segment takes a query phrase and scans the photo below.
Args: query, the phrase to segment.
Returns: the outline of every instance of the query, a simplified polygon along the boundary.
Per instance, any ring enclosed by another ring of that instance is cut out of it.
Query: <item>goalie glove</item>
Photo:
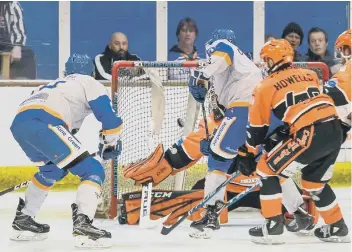
[[[201,71],[195,70],[193,71],[192,71],[188,84],[189,90],[190,92],[197,102],[202,103],[204,103],[206,95],[208,90],[209,84],[209,78],[206,78]]]
[[[99,134],[99,138],[100,142],[98,148],[99,149],[98,154],[103,160],[109,160],[120,155],[122,150],[122,143],[120,139],[120,131],[119,131],[115,133],[107,133],[106,131],[100,130]]]
[[[122,171],[123,175],[126,179],[130,178],[135,180],[135,185],[140,185],[151,182],[153,183],[153,186],[155,186],[161,182],[169,176],[173,171],[173,169],[164,157],[164,152],[163,145],[159,144],[155,150],[150,156],[146,158],[130,164],[124,167]]]

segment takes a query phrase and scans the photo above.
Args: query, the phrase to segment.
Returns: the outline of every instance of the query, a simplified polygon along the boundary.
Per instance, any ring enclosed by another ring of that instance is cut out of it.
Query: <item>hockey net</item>
[[[96,217],[115,218],[118,213],[118,203],[124,193],[141,190],[141,186],[137,188],[132,180],[125,180],[122,175],[122,166],[146,157],[152,152],[158,143],[162,143],[166,149],[183,136],[194,130],[202,116],[199,106],[189,93],[187,85],[191,69],[200,68],[205,65],[201,62],[192,61],[188,62],[133,62],[121,61],[115,63],[112,70],[112,79],[111,96],[114,109],[123,120],[123,129],[121,137],[123,147],[121,155],[105,165],[106,179],[104,183],[102,196],[98,208]],[[188,190],[200,179],[205,176],[207,169],[205,159],[201,159],[196,165],[174,176],[169,177],[155,188],[165,190]],[[320,79],[326,81],[329,77],[329,71],[325,63],[315,62],[294,63],[295,67],[309,68],[317,72]]]

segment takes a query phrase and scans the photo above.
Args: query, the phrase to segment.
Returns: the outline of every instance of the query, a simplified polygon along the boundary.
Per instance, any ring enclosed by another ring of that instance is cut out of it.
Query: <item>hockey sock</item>
[[[86,215],[91,219],[93,219],[97,208],[98,200],[100,196],[101,192],[101,187],[97,184],[93,182],[86,180],[87,181],[82,181],[77,190],[76,203],[78,207],[78,214],[82,214]]]
[[[284,181],[281,185],[282,191],[283,196],[282,203],[290,214],[294,213],[298,208],[300,206],[304,203],[301,193],[298,190],[294,181],[290,178]]]
[[[206,176],[204,190],[204,197],[215,190],[217,187],[227,179],[224,173],[223,173],[215,171],[208,173]],[[210,205],[214,205],[216,200],[224,200],[225,190],[226,190],[226,186],[224,186],[221,190],[210,199],[207,204]]]
[[[42,189],[37,186],[31,182],[30,182],[28,187],[25,193],[25,206],[22,211],[22,213],[28,215],[32,217],[35,217],[37,213],[40,209],[48,194],[48,190]]]

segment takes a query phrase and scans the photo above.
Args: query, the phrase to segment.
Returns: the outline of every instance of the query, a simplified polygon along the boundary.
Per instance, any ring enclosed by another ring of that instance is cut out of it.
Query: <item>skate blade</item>
[[[313,236],[314,234],[314,229],[310,230],[301,230],[297,232],[293,233],[297,236],[300,237]]]
[[[34,233],[30,231],[23,231],[13,230],[13,231],[10,237],[10,240],[19,241],[40,241],[44,240],[48,238],[48,233]]]
[[[190,233],[189,235],[191,238],[200,239],[210,239],[214,230],[209,228],[203,228],[203,231],[196,229],[195,230],[195,231]]]
[[[351,243],[351,240],[349,235],[342,237],[336,236],[332,236],[328,238],[319,238],[321,241],[335,243]]]
[[[270,236],[262,237],[252,237],[251,240],[253,243],[265,245],[280,245],[285,243],[285,242],[280,235],[280,237],[276,236],[278,235],[272,236],[268,235]]]
[[[93,240],[91,239],[87,236],[75,236],[75,247],[80,248],[108,248],[112,246],[112,243],[111,238],[100,238],[96,240]]]

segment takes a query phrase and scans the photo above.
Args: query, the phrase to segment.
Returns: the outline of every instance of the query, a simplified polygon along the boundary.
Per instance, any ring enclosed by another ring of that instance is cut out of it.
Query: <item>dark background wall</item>
[[[71,2],[71,52],[85,53],[92,57],[103,51],[108,42],[112,32],[119,31],[126,33],[129,40],[129,50],[138,55],[144,60],[156,60],[156,2],[85,2],[81,2]],[[202,55],[204,52],[204,44],[208,39],[214,29],[221,28],[229,28],[235,31],[238,46],[245,52],[251,52],[253,44],[253,2],[188,2],[168,2],[168,48],[177,43],[175,34],[177,25],[180,19],[189,16],[195,19],[198,24],[200,32],[196,45]],[[265,25],[266,33],[272,33],[277,36],[281,36],[282,30],[288,22],[295,21],[303,28],[305,35],[304,41],[299,51],[304,54],[307,50],[307,31],[315,25],[325,29],[329,35],[329,49],[333,51],[333,45],[336,38],[341,32],[348,28],[347,7],[348,2],[334,2],[266,2],[266,20]],[[24,12],[24,19],[27,32],[27,45],[33,48],[37,57],[37,63],[38,79],[53,79],[58,77],[58,2],[21,2]]]

